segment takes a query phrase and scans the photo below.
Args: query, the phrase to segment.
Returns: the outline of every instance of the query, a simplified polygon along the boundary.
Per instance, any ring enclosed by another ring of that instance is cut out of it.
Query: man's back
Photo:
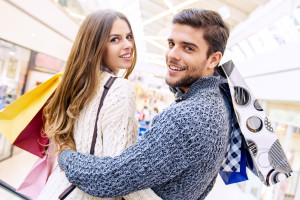
[[[170,135],[169,141],[179,140],[171,143],[175,145],[173,152],[177,148],[185,152],[182,156],[190,157],[188,159],[184,158],[172,161],[177,162],[184,160],[186,168],[173,178],[167,182],[152,188],[154,191],[164,199],[204,199],[212,187],[214,183],[221,164],[224,158],[225,151],[228,144],[228,132],[230,124],[228,118],[230,115],[230,106],[224,101],[223,97],[218,88],[218,82],[215,76],[201,79],[192,85],[187,93],[180,97],[178,102],[173,103],[169,108],[164,111],[154,120],[153,125],[154,130],[156,125],[161,126],[160,122],[170,118],[174,121],[176,130],[176,136]],[[171,134],[167,132],[163,134]]]

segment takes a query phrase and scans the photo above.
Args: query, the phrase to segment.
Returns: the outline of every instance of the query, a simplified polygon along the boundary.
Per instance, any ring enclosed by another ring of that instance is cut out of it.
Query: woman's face
[[[103,60],[104,64],[116,73],[118,73],[119,69],[127,69],[131,67],[133,56],[134,41],[131,30],[130,29],[126,21],[123,20],[119,18],[117,18],[114,22],[110,33],[108,42],[107,42],[103,56]]]

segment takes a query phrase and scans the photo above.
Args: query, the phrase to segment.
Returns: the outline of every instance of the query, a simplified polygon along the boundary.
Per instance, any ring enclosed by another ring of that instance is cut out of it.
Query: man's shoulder
[[[229,116],[228,112],[231,111],[228,109],[223,97],[220,93],[216,92],[207,92],[209,93],[199,95],[192,98],[186,100],[180,104],[174,107],[174,109],[170,110],[174,116],[174,120],[179,120],[183,123],[186,123],[181,119],[185,119],[185,121],[189,121],[190,124],[199,124],[200,120],[202,122],[206,121],[217,122],[217,121],[222,123],[227,121]]]
[[[221,93],[217,90],[212,90],[214,91],[209,91],[204,93],[200,93],[194,96],[186,101],[184,106],[187,106],[192,108],[195,107],[201,109],[208,109],[205,107],[210,107],[208,108],[212,109],[216,107],[225,106],[224,101],[224,99]]]

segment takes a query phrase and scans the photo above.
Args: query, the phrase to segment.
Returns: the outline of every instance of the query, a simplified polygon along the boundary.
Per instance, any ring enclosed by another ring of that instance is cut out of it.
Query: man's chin
[[[189,76],[184,78],[173,80],[175,79],[170,79],[170,76],[169,78],[167,74],[167,77],[165,79],[166,83],[170,86],[174,88],[177,87],[181,87],[179,88],[183,87],[186,88],[190,87],[193,83],[199,79],[200,78]]]
[[[169,80],[166,76],[165,80],[167,84],[168,85],[172,87],[176,87],[176,81],[173,81]]]

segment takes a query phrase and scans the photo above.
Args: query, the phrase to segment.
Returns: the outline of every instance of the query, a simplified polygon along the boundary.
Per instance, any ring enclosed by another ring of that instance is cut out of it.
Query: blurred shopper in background
[[[231,127],[231,112],[230,105],[219,89],[219,77],[213,76],[215,68],[220,61],[224,52],[229,34],[229,29],[217,12],[203,9],[188,9],[180,12],[174,16],[172,29],[168,40],[169,46],[166,56],[168,71],[166,77],[167,84],[171,86],[176,93],[176,101],[156,116],[152,125],[138,141],[127,149],[119,156],[102,158],[69,150],[61,152],[59,158],[59,165],[71,182],[84,191],[92,195],[102,197],[109,197],[122,196],[143,189],[151,187],[155,193],[165,200],[201,200],[205,198],[214,185],[217,175],[224,158],[228,144]]]
[[[113,10],[99,10],[89,15],[85,20],[80,27],[68,59],[62,80],[55,93],[44,111],[46,121],[45,132],[55,143],[58,152],[69,149],[83,153],[89,153],[92,141],[94,127],[96,122],[97,109],[104,89],[104,85],[110,76],[115,76],[120,69],[125,69],[124,79],[120,78],[116,79],[105,98],[103,107],[99,114],[99,118],[97,130],[98,136],[96,142],[94,155],[114,157],[118,155],[125,149],[137,140],[138,132],[138,126],[135,118],[136,108],[134,87],[126,80],[134,68],[136,61],[136,47],[131,27],[127,18],[123,14]],[[50,176],[46,185],[39,198],[40,200],[53,199],[58,199],[59,195],[71,185],[64,173],[58,166]],[[124,197],[126,199],[160,199],[150,188]],[[67,199],[96,199],[92,196],[77,188],[70,193]],[[121,199],[121,197],[111,196],[111,199]],[[127,182],[119,181],[126,187]]]

